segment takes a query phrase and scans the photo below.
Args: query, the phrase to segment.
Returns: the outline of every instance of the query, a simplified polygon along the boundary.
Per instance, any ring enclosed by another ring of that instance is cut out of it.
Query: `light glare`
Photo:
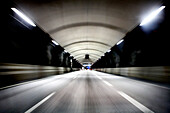
[[[116,44],[118,45],[124,41],[123,39],[121,40]]]
[[[89,66],[91,66],[91,64],[83,64],[84,67]]]
[[[109,53],[111,50],[106,51]]]
[[[52,41],[55,45],[59,45],[56,41],[52,40]]]
[[[28,23],[33,26],[35,27],[36,25],[26,16],[18,10],[15,8],[10,8],[23,19]]]
[[[160,8],[154,11],[150,14],[141,22],[140,26],[142,26],[148,23],[154,19],[159,13],[160,12],[165,8],[165,6],[161,6]]]

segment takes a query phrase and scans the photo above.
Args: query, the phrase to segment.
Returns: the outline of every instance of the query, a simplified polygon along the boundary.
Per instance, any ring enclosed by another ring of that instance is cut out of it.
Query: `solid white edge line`
[[[55,92],[54,92],[50,94],[42,100],[32,107],[25,112],[23,113],[30,113],[42,104],[55,94]]]
[[[155,113],[152,111],[148,108],[143,105],[134,99],[123,92],[121,91],[117,91],[120,95],[126,99],[131,103],[142,111],[142,112],[147,113]]]

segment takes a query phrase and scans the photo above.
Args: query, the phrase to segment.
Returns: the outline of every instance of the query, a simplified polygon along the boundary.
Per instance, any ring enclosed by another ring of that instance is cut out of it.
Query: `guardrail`
[[[163,82],[170,83],[170,66],[159,66],[155,67],[134,67],[118,68],[99,68],[94,70],[99,71],[100,71],[108,73],[116,74],[120,75],[133,77],[145,79],[159,82]]]
[[[48,76],[56,75],[66,73],[71,71],[71,69],[69,68],[61,67],[45,66],[36,65],[20,64],[4,63],[0,63],[0,87],[13,84],[16,83],[26,81],[40,78]],[[72,71],[74,71],[78,70],[77,68],[73,68]]]

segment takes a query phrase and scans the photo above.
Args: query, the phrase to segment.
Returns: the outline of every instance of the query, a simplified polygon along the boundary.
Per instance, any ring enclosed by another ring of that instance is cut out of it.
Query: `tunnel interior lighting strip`
[[[59,45],[56,41],[52,40],[52,41],[55,45]]]
[[[65,53],[69,53],[65,50],[64,51]]]
[[[109,53],[111,50],[106,51]]]
[[[141,23],[140,26],[146,25],[147,24],[152,21],[152,20],[156,18],[156,17],[165,7],[166,6],[161,6],[161,7],[154,11],[145,18],[144,19]]]
[[[121,40],[116,44],[118,45],[124,41],[123,39]]]
[[[25,15],[15,8],[10,8],[24,20],[31,25],[35,27],[36,26],[33,22],[32,20],[31,20]]]

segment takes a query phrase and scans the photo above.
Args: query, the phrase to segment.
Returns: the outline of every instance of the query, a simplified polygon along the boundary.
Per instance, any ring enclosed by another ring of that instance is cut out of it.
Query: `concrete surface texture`
[[[159,85],[141,81],[113,75],[94,71],[85,70],[78,71],[69,73],[62,75],[45,78],[39,80],[28,82],[24,84],[19,84],[10,88],[5,89],[1,89],[0,94],[0,112],[3,113],[143,113],[170,113],[170,98],[169,100],[170,89],[167,87]]]
[[[143,0],[123,0],[125,1],[117,0],[49,0],[38,1],[32,0],[14,0],[20,10],[21,10],[37,24],[41,28],[46,32],[67,51],[78,60],[82,63],[86,53],[90,55],[90,59],[94,62],[98,59],[113,46],[120,40],[129,32],[138,25],[139,25],[141,21],[147,13],[148,14],[151,10],[158,8],[162,4],[160,0],[151,1]],[[82,56],[77,56],[80,55]]]

